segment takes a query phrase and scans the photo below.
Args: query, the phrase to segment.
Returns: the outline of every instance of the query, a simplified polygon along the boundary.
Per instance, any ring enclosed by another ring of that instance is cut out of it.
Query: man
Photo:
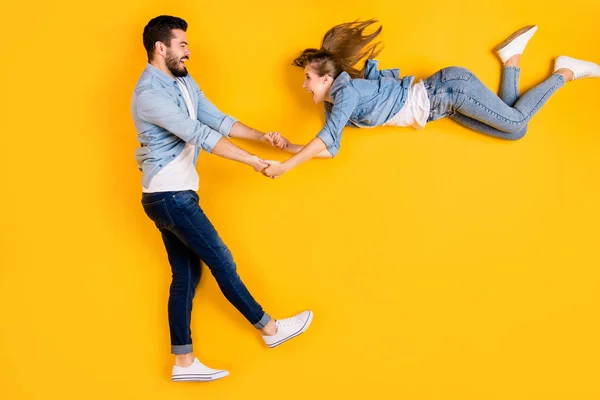
[[[262,172],[268,165],[260,158],[237,147],[225,137],[233,137],[263,141],[273,144],[273,136],[248,127],[230,116],[222,113],[206,98],[196,83],[189,75],[185,65],[190,56],[186,34],[187,24],[183,19],[170,16],[159,16],[149,22],[143,31],[143,41],[148,57],[148,63],[135,88],[131,105],[131,110],[141,147],[136,150],[136,160],[142,173],[142,204],[146,213],[161,232],[172,270],[172,278],[168,308],[172,352],[175,356],[172,381],[209,381],[228,376],[228,371],[209,368],[198,361],[193,352],[190,325],[192,301],[201,273],[201,261],[207,265],[225,296],[261,334],[268,347],[274,347],[304,332],[311,323],[313,315],[310,309],[288,319],[273,320],[255,300],[241,280],[230,252],[199,205],[198,195],[199,177],[195,168],[200,150],[249,165],[257,172]]]

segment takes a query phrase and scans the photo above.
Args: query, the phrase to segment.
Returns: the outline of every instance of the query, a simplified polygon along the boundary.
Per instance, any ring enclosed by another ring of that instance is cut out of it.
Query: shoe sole
[[[274,348],[280,345],[293,338],[298,336],[307,330],[311,323],[313,319],[313,312],[309,310],[309,316],[303,327],[297,332],[292,335],[291,335],[286,338],[272,344],[271,344],[266,345],[270,348]]]
[[[512,34],[497,46],[497,47],[493,50],[498,51],[502,49],[519,36],[527,32],[535,27],[535,25],[529,25],[518,30]]]
[[[213,381],[224,378],[230,374],[226,371],[222,371],[214,374],[181,374],[174,376],[170,379],[174,382],[206,382]]]

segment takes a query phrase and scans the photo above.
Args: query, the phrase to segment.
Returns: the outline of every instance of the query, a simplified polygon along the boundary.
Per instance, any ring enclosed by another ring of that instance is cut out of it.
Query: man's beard
[[[167,54],[166,61],[166,65],[170,72],[176,77],[184,77],[188,75],[188,72],[186,68],[181,66],[180,63],[181,59],[176,58],[169,54],[169,51]]]

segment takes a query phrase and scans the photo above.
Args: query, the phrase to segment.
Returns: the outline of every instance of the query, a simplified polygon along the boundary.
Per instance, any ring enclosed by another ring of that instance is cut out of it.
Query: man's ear
[[[163,55],[165,54],[166,50],[165,51],[166,47],[161,41],[157,41],[154,46],[155,50],[155,54],[156,53]]]

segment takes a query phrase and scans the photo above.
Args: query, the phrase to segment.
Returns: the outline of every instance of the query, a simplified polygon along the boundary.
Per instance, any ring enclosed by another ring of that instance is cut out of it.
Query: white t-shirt
[[[197,191],[199,187],[199,176],[193,163],[195,151],[195,146],[186,143],[181,153],[175,158],[161,169],[151,180],[148,188],[141,188],[144,193],[191,190]],[[195,110],[188,90],[183,79],[176,78],[177,82],[187,106],[191,119],[196,119],[197,115]]]
[[[386,126],[410,126],[416,129],[421,129],[425,127],[430,111],[430,103],[426,89],[422,80],[420,80],[409,88],[407,100],[405,104],[398,113],[385,123]]]

